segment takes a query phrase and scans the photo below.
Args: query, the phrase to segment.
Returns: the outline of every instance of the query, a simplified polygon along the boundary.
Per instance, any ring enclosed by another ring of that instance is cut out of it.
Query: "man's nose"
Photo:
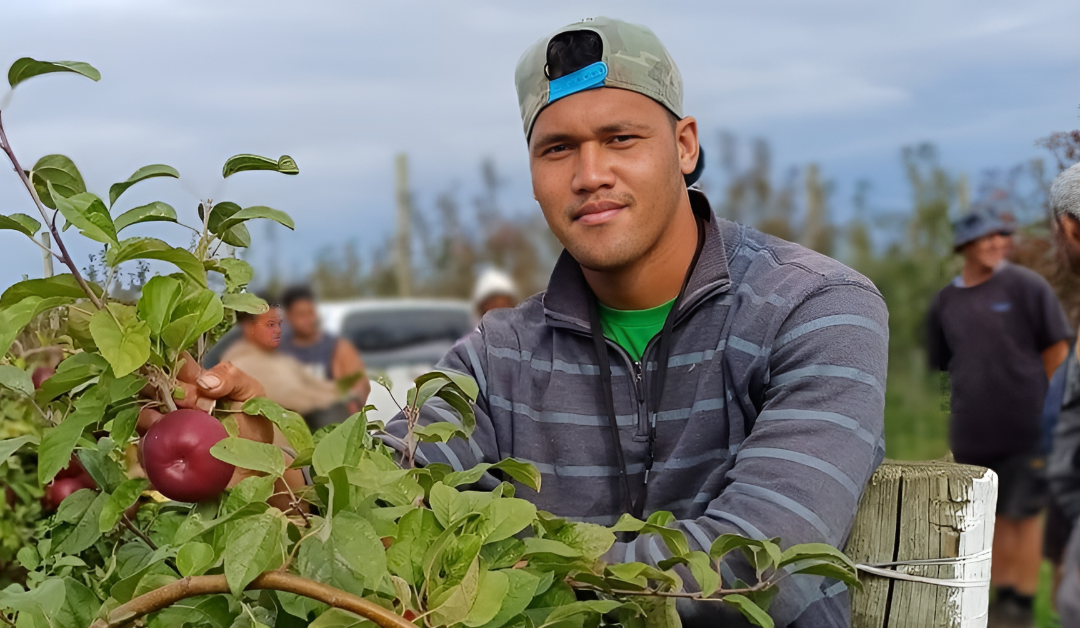
[[[591,193],[605,187],[614,187],[616,179],[605,151],[598,143],[586,142],[581,145],[577,162],[577,167],[572,184],[574,191],[578,193]]]

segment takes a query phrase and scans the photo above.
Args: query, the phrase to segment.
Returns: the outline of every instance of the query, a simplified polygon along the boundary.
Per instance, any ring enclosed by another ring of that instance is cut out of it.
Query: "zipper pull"
[[[643,372],[642,362],[633,361],[634,379],[634,385],[637,397],[639,403],[644,403],[644,392],[642,383],[643,377]]]

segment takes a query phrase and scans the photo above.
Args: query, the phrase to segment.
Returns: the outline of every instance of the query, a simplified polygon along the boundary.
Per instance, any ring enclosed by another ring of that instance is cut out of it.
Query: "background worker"
[[[1042,551],[1042,527],[1039,515],[1048,502],[1049,492],[1041,443],[1040,417],[1050,377],[1068,353],[1068,339],[1073,335],[1064,312],[1049,283],[1034,271],[1007,262],[1016,223],[1010,214],[986,203],[954,223],[954,248],[964,259],[963,271],[934,298],[928,317],[928,352],[932,367],[949,373],[951,384],[950,446],[957,462],[987,467],[998,473],[999,484],[991,576],[998,597],[991,609],[992,617],[1030,625]]]
[[[322,331],[313,291],[306,286],[298,285],[286,289],[282,294],[281,300],[286,321],[278,350],[302,363],[313,375],[324,380],[349,383],[346,387],[361,408],[366,403],[371,387],[360,352],[347,340]]]
[[[504,272],[495,268],[489,268],[484,270],[478,278],[473,293],[472,302],[478,319],[482,318],[488,312],[495,309],[515,307],[519,302],[519,297],[517,289],[512,278]]]
[[[243,336],[230,345],[222,356],[222,362],[228,362],[260,383],[266,392],[266,397],[286,408],[304,416],[313,428],[321,427],[324,421],[311,418],[320,416],[331,408],[343,408],[333,416],[341,418],[349,415],[344,408],[350,401],[338,388],[334,382],[317,376],[294,358],[278,350],[282,334],[282,318],[281,307],[271,303],[268,311],[258,315],[242,312],[237,312],[237,320]]]

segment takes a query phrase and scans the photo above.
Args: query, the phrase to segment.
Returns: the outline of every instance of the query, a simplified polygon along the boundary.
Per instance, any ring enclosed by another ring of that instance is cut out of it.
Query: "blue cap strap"
[[[608,68],[605,62],[599,61],[571,73],[549,82],[549,103],[574,93],[593,88],[602,86],[608,73]]]

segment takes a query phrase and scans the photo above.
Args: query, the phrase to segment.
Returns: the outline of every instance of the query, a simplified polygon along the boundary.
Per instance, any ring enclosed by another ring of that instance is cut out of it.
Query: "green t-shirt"
[[[605,336],[619,345],[636,361],[640,361],[648,342],[661,331],[667,316],[674,304],[675,298],[668,302],[653,308],[642,310],[618,310],[599,304],[599,315]]]

